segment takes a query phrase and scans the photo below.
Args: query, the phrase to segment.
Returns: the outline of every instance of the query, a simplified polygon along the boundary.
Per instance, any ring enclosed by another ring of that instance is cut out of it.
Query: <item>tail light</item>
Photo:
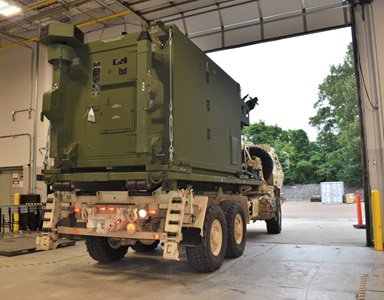
[[[139,217],[143,219],[147,217],[148,213],[149,212],[145,209],[140,209],[138,213]]]
[[[136,232],[136,227],[135,223],[129,222],[131,223],[128,223],[126,227],[128,234],[132,234]]]
[[[76,219],[80,219],[82,216],[82,211],[80,206],[75,206],[73,209],[73,211],[75,215],[75,217]]]

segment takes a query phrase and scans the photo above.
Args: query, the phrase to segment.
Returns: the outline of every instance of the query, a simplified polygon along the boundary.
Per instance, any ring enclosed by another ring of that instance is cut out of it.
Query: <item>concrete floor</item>
[[[299,201],[284,203],[283,208],[283,232],[278,235],[267,235],[264,221],[248,225],[247,246],[243,256],[236,259],[227,259],[219,270],[210,274],[195,273],[189,266],[184,254],[180,262],[163,261],[161,247],[148,255],[143,255],[130,250],[122,261],[109,265],[100,265],[88,256],[83,241],[77,241],[76,245],[47,252],[40,252],[10,257],[0,256],[0,299],[179,299],[333,299],[384,299],[384,252],[379,252],[365,246],[365,231],[352,227],[356,222],[356,208],[353,204],[327,205]]]

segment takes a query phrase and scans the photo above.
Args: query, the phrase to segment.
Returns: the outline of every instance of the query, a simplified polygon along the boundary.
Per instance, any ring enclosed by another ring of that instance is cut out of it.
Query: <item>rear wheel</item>
[[[124,257],[128,250],[128,245],[122,245],[120,239],[114,239],[103,237],[86,237],[86,244],[87,250],[90,256],[95,260],[103,264],[107,264],[116,261],[120,260]]]
[[[220,207],[212,204],[207,207],[206,215],[203,227],[203,235],[201,245],[197,247],[187,247],[186,252],[188,261],[191,267],[200,272],[212,272],[220,268],[223,263],[225,257],[227,242],[227,231],[225,217]]]
[[[281,203],[280,198],[276,198],[276,206],[275,215],[272,219],[266,220],[267,230],[268,233],[271,234],[278,234],[281,232],[282,228],[282,222]]]
[[[159,243],[159,241],[157,240],[152,243],[148,244],[143,243],[139,241],[136,242],[135,245],[132,245],[131,248],[137,252],[143,253],[153,251],[156,249]]]
[[[230,201],[224,201],[220,203],[220,207],[221,207],[224,213],[226,221],[227,227],[227,239],[226,258],[234,258],[238,257],[242,255],[244,251],[246,242],[246,222],[245,213],[242,205],[240,201]]]

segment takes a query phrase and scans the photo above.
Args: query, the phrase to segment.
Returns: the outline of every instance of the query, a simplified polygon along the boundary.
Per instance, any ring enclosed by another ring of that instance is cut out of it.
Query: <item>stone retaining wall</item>
[[[315,195],[321,195],[321,193],[320,184],[307,184],[305,185],[287,185],[283,187],[282,192],[284,194],[288,201],[296,201],[300,200],[305,201],[310,201],[311,197]],[[361,195],[361,200],[364,201],[364,193],[362,188],[358,188],[351,186],[349,186],[345,184],[344,187],[344,193],[346,194],[350,193],[354,193],[358,190],[360,191]]]

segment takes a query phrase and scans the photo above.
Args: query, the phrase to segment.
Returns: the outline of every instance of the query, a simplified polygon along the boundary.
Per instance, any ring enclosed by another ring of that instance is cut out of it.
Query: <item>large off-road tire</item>
[[[276,198],[276,208],[275,215],[272,219],[266,220],[267,232],[270,234],[278,234],[281,232],[282,228],[282,220],[281,203],[280,198]]]
[[[143,253],[153,251],[156,249],[160,241],[158,240],[157,240],[150,244],[145,244],[139,241],[136,242],[135,245],[132,245],[131,248],[137,252]]]
[[[225,257],[227,242],[227,231],[225,217],[223,212],[218,205],[209,204],[207,208],[203,229],[203,235],[200,246],[196,247],[187,247],[186,252],[188,261],[191,267],[200,272],[213,272],[220,268],[223,263]]]
[[[95,260],[102,264],[106,264],[114,262],[120,260],[124,257],[128,250],[128,245],[121,245],[120,241],[116,239],[112,239],[104,237],[88,237],[84,240],[86,240],[86,244],[87,250],[90,256]]]
[[[250,156],[252,157],[254,156],[259,157],[262,163],[263,172],[264,180],[267,181],[271,176],[273,172],[273,168],[274,166],[272,157],[270,156],[268,152],[261,148],[254,146],[250,146],[249,149]]]
[[[224,213],[226,221],[227,227],[227,239],[226,258],[235,258],[240,257],[243,253],[245,248],[246,242],[246,219],[244,210],[243,206],[240,201],[236,201],[228,200],[220,203],[220,207],[221,207]]]

